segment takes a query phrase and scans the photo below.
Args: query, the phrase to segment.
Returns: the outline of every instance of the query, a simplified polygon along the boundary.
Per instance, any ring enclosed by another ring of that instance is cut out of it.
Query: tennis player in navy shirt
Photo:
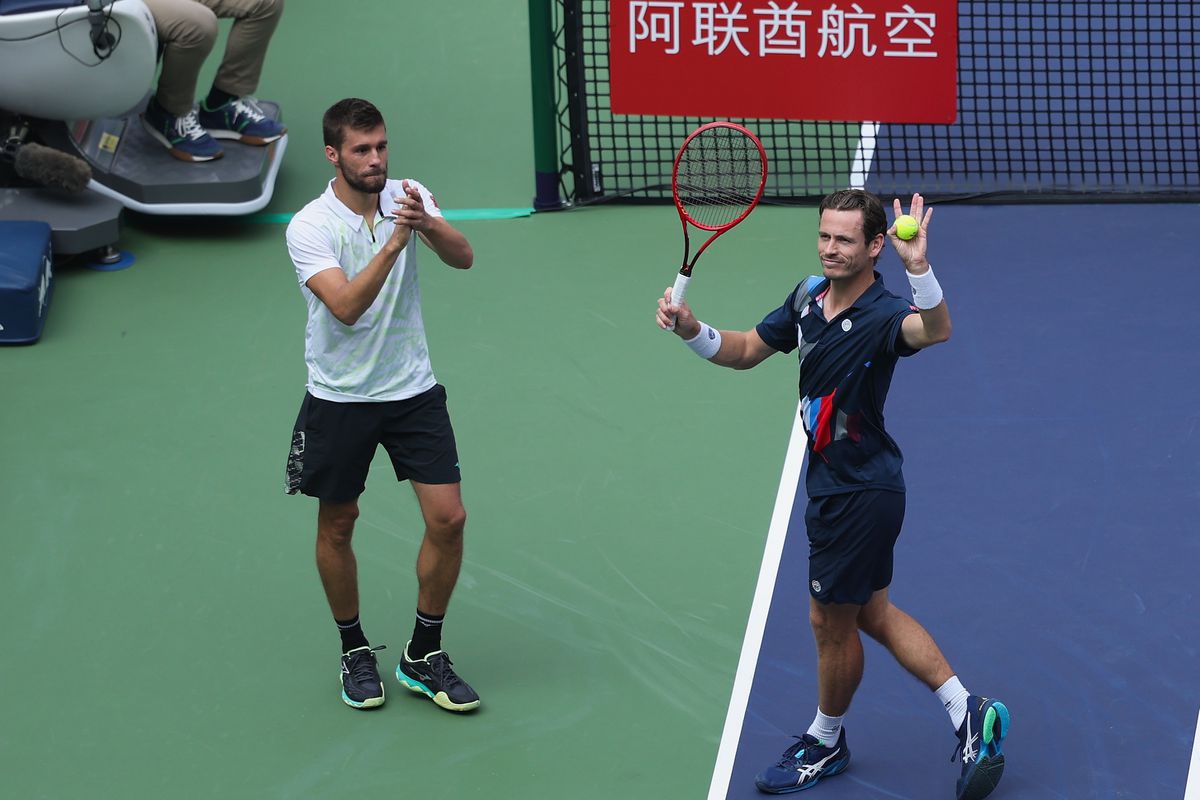
[[[818,707],[810,728],[755,780],[760,791],[774,794],[800,791],[845,770],[850,760],[843,721],[863,673],[864,661],[860,630],[882,644],[906,670],[928,686],[944,704],[959,738],[955,756],[962,766],[956,787],[957,800],[979,800],[992,793],[1005,768],[1002,744],[1011,720],[1004,703],[968,693],[925,627],[889,601],[894,546],[903,522],[905,499],[901,451],[884,427],[883,409],[897,361],[950,338],[951,316],[927,257],[928,231],[933,212],[918,193],[912,196],[910,212],[920,223],[916,237],[903,241],[889,225],[880,199],[868,192],[851,188],[827,195],[819,205],[818,254],[823,274],[803,279],[781,305],[748,331],[717,330],[697,319],[688,304],[672,305],[670,287],[658,301],[657,322],[662,329],[671,328],[695,353],[719,366],[748,370],[778,352],[798,351],[801,412],[808,440],[806,525],[810,546],[810,619],[818,653]],[[913,297],[911,302],[888,291],[875,267],[888,240],[904,264]],[[895,217],[903,214],[899,199],[893,202]]]

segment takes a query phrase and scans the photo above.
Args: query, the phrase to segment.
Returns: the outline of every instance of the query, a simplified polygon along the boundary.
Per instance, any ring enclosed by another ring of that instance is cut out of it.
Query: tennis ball
[[[895,220],[896,234],[901,240],[910,240],[917,235],[919,228],[919,223],[913,216],[905,214],[898,217]]]

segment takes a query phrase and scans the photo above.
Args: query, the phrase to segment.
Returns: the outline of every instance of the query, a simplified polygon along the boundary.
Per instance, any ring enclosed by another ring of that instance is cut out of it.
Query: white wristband
[[[912,290],[914,303],[918,309],[928,310],[934,308],[943,301],[943,291],[930,266],[927,271],[919,275],[906,272]]]
[[[701,322],[700,332],[694,337],[684,342],[690,349],[705,359],[711,359],[720,349],[722,340],[720,332],[705,323]]]

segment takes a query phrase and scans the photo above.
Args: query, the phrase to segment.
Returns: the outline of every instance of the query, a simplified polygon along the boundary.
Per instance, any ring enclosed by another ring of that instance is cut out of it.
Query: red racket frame
[[[707,247],[717,238],[744,220],[758,204],[764,191],[767,174],[767,159],[765,151],[758,137],[745,127],[727,121],[719,121],[704,124],[689,134],[680,147],[673,162],[672,179],[672,189],[673,199],[683,225],[684,237],[684,254],[680,274],[690,278],[694,265]],[[755,197],[742,214],[732,221],[716,226],[702,224],[691,217],[684,208],[679,198],[677,181],[680,161],[689,144],[701,133],[716,127],[733,129],[748,137],[755,145],[759,153],[761,168],[761,179]],[[714,232],[695,253],[689,263],[690,240],[688,229],[689,223],[702,230]]]

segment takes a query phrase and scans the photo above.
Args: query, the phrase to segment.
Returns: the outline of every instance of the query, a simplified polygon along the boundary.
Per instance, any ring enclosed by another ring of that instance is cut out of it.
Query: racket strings
[[[752,139],[736,129],[717,127],[702,132],[691,140],[680,156],[676,176],[677,195],[686,215],[699,225],[717,227],[731,223],[743,215],[756,200],[764,179],[764,167],[759,149]]]

